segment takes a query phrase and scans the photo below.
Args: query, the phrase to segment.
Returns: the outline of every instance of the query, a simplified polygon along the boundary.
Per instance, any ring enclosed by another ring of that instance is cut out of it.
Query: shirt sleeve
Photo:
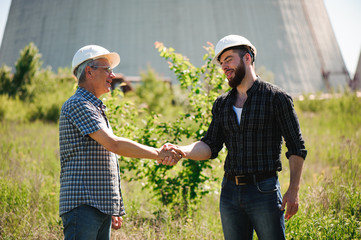
[[[106,124],[104,119],[103,121],[103,116],[101,114],[96,108],[94,105],[89,102],[85,101],[79,101],[75,103],[74,103],[68,112],[68,118],[81,133],[84,136],[89,135],[87,134],[93,133],[101,129],[106,127]]]
[[[211,155],[210,159],[213,159],[217,157],[219,152],[223,147],[224,140],[224,136],[221,127],[220,122],[220,118],[218,108],[217,106],[219,102],[218,98],[213,105],[212,110],[212,120],[210,125],[205,135],[201,140],[209,146],[211,150]]]
[[[277,115],[277,120],[288,151],[286,153],[286,157],[288,158],[292,155],[296,155],[301,157],[304,159],[306,158],[307,152],[304,141],[302,136],[298,119],[297,115],[295,111],[293,102],[292,98],[288,95],[283,93],[277,94],[275,107]]]

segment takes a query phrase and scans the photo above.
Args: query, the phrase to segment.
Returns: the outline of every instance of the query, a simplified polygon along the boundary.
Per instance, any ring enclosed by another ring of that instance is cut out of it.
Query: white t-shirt
[[[242,108],[238,108],[234,106],[233,105],[233,110],[234,110],[237,116],[238,124],[240,125],[241,114],[242,112]]]

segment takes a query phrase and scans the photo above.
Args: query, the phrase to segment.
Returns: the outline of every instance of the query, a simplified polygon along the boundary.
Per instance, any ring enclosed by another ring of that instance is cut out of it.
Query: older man
[[[74,74],[78,80],[78,87],[75,94],[66,101],[62,106],[59,124],[60,156],[61,166],[60,185],[60,215],[63,222],[65,239],[110,239],[111,226],[115,229],[120,228],[122,223],[121,216],[125,214],[122,198],[120,182],[119,166],[116,154],[127,157],[157,159],[168,158],[178,160],[181,156],[181,151],[167,151],[163,148],[157,149],[140,144],[125,138],[114,136],[105,112],[106,107],[99,98],[103,94],[109,92],[114,75],[112,69],[119,64],[120,58],[118,54],[96,45],[88,45],[78,50],[73,57],[72,65]]]

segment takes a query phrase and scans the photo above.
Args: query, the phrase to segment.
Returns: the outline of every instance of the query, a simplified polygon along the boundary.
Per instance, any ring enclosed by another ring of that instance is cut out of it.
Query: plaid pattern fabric
[[[82,204],[86,204],[92,206],[109,215],[124,215],[125,213],[121,193],[119,168],[117,156],[113,153],[108,151],[88,135],[101,129],[110,128],[109,124],[104,112],[105,106],[102,101],[89,92],[84,89],[79,87],[74,95],[67,100],[62,106],[59,124],[59,133],[60,155],[61,168],[60,181],[60,201],[59,212],[60,216]]]
[[[243,107],[240,124],[238,124],[236,114],[232,107],[235,103],[237,91],[233,89],[217,98],[213,105],[212,112],[213,116],[212,121],[205,135],[201,140],[207,144],[211,149],[212,154],[211,158],[217,157],[218,153],[222,148],[224,143],[228,150],[224,166],[225,173],[240,174],[256,173],[282,170],[282,166],[280,157],[283,137],[287,148],[286,157],[293,155],[297,155],[305,158],[307,153],[301,133],[298,119],[293,104],[292,98],[281,89],[268,83],[262,81],[258,78],[247,92],[248,97]]]

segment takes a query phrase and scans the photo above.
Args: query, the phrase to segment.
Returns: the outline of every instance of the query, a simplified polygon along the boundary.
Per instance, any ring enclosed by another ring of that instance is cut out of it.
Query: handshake
[[[166,165],[168,166],[172,166],[178,163],[179,160],[183,157],[185,157],[185,154],[183,150],[178,146],[168,143],[166,143],[159,149],[157,162],[160,164]]]

